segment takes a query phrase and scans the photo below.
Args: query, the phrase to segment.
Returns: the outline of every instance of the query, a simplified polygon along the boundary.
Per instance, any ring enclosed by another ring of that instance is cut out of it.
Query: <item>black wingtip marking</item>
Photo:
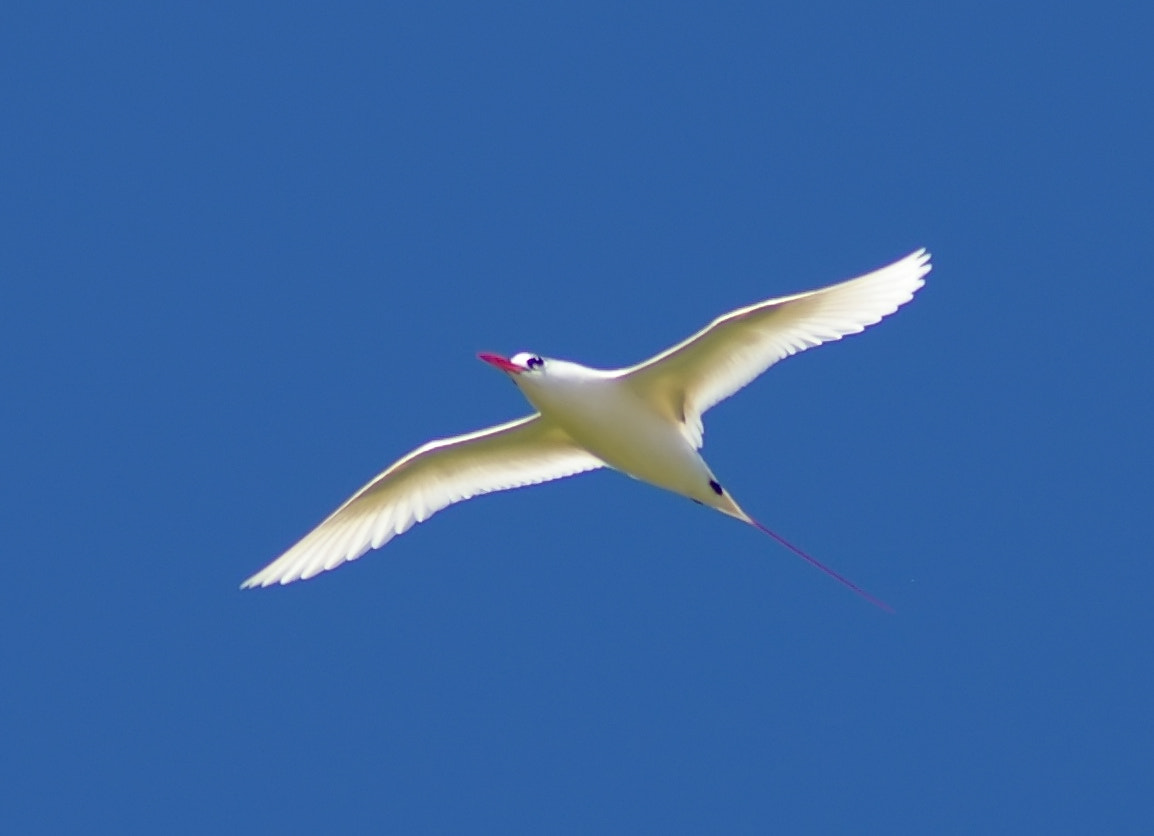
[[[723,494],[723,490],[720,484],[715,480],[711,479],[709,483],[712,490],[719,496]]]

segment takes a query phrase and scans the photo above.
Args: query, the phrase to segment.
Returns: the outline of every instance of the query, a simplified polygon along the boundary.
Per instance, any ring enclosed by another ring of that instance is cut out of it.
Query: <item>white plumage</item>
[[[931,268],[929,254],[923,249],[867,275],[814,291],[769,300],[730,312],[679,344],[634,367],[608,371],[524,353],[508,358],[485,354],[480,357],[509,374],[538,413],[499,426],[425,444],[386,469],[289,550],[243,583],[244,587],[265,586],[308,578],[377,548],[448,505],[484,493],[539,483],[607,466],[688,497],[773,534],[743,512],[720,485],[698,452],[703,438],[702,415],[714,405],[737,392],[778,361],[807,348],[863,331],[911,300]],[[791,545],[804,558],[875,602],[872,597]]]

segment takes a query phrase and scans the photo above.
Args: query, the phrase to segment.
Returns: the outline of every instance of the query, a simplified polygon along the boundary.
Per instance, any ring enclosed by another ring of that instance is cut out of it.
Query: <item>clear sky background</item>
[[[1151,438],[1154,18],[1140,3],[520,3],[230,3],[7,3],[0,17],[0,426],[4,432],[0,625],[0,829],[7,833],[454,833],[1150,833],[1154,681]],[[374,474],[418,444],[526,414],[518,392],[474,353],[529,350],[607,367],[643,360],[733,307],[859,275],[926,245],[936,268],[914,303],[866,334],[792,358],[707,416],[706,458],[747,510],[897,608],[881,613],[750,528],[609,471],[455,506],[362,560],[304,584],[242,593],[237,587]]]

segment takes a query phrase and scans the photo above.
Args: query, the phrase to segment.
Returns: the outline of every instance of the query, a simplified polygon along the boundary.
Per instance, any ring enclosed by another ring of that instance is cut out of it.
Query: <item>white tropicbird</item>
[[[730,312],[679,344],[634,367],[606,371],[524,352],[509,358],[483,353],[478,357],[508,374],[537,412],[511,422],[451,438],[432,441],[409,453],[368,483],[290,549],[242,584],[247,588],[306,579],[363,555],[451,504],[481,494],[544,482],[607,466],[686,497],[756,527],[875,604],[889,607],[751,518],[733,500],[698,452],[703,443],[702,413],[744,387],[779,360],[813,346],[862,331],[911,300],[931,268],[929,255],[923,248],[875,272],[821,289],[774,299]]]

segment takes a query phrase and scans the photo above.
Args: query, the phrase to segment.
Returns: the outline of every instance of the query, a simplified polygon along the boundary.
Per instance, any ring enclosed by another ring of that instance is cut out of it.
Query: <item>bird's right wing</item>
[[[539,483],[603,467],[605,463],[574,443],[562,430],[535,414],[512,422],[452,438],[432,441],[409,453],[372,480],[293,547],[242,584],[242,588],[288,583],[326,571],[380,546],[449,505],[480,494]]]
[[[700,448],[702,439],[701,414],[745,386],[776,362],[802,350],[864,330],[910,301],[931,268],[929,255],[923,248],[894,263],[866,275],[817,290],[765,301],[727,313],[684,341],[638,365],[620,372],[643,398],[684,427],[690,441]]]

